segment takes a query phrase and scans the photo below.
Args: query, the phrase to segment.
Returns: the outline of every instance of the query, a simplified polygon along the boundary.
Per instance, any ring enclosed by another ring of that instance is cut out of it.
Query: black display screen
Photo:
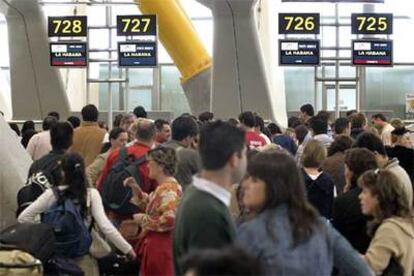
[[[393,45],[391,40],[377,41],[379,40],[354,40],[352,43],[352,59],[353,65],[378,66],[393,66]]]
[[[66,67],[83,67],[87,66],[87,43],[78,42],[80,43],[50,43],[50,60],[51,66]]]
[[[157,66],[157,42],[118,42],[118,58],[120,67],[153,67]]]
[[[315,66],[319,65],[320,61],[320,40],[279,40],[279,64],[283,66],[284,65],[307,66]]]

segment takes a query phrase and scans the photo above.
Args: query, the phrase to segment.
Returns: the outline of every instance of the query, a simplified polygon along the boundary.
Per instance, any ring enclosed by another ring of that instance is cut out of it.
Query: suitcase
[[[112,254],[98,260],[98,264],[101,276],[116,276],[120,275],[125,276],[135,276],[139,275],[139,263],[136,261],[130,261],[124,256],[119,255],[115,254]]]
[[[39,276],[43,275],[43,270],[42,263],[31,255],[27,253],[20,250],[1,247],[0,250],[0,276],[7,276],[11,275],[15,276],[19,275],[26,276]]]

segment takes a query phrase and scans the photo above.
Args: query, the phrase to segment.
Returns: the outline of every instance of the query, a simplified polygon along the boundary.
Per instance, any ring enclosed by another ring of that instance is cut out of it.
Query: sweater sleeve
[[[150,211],[143,215],[142,219],[141,226],[145,229],[153,231],[160,232],[170,231],[174,229],[177,207],[180,197],[180,193],[179,189],[175,190],[165,187],[159,186],[155,191],[150,204],[154,210],[147,210]]]
[[[378,228],[372,241],[365,255],[365,259],[369,265],[375,272],[377,274],[382,274],[383,270],[388,266],[390,259],[394,256],[398,256],[398,245],[396,240],[399,235],[391,225],[385,223]]]
[[[143,212],[145,212],[149,201],[149,195],[141,190],[140,188],[136,188],[134,187],[132,188],[133,196],[131,199],[131,203],[132,203],[139,207],[139,209]]]
[[[56,201],[56,199],[51,189],[48,189],[31,204],[20,214],[18,218],[18,222],[23,223],[33,223],[38,222],[38,221],[37,217],[44,212],[50,208]]]
[[[331,245],[333,250],[334,266],[338,268],[341,275],[374,275],[370,269],[358,252],[354,250],[348,241],[342,236],[332,227],[326,221],[326,227],[325,227],[328,236],[328,240]]]
[[[92,215],[96,222],[99,228],[106,237],[121,251],[126,254],[132,249],[131,245],[126,241],[118,231],[112,224],[106,216],[102,202],[102,200],[97,190],[93,188],[90,188],[91,198],[91,209]]]

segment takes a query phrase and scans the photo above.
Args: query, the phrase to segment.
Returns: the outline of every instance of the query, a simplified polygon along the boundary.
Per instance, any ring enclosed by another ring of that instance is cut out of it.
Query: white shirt
[[[222,202],[228,207],[230,206],[231,197],[231,193],[227,190],[220,186],[212,182],[200,177],[194,176],[193,179],[193,183],[194,187],[201,191],[203,191],[210,194]]]
[[[313,137],[313,139],[318,141],[322,143],[327,149],[333,141],[333,139],[326,134],[318,134]]]
[[[384,145],[387,146],[391,146],[392,144],[391,137],[391,133],[394,129],[394,128],[391,124],[387,123],[383,128],[381,132],[381,139]]]
[[[89,191],[91,201],[90,204],[91,212],[94,219],[99,228],[106,237],[121,251],[125,254],[129,252],[132,248],[131,246],[122,236],[109,220],[105,214],[103,205],[101,197],[99,193],[96,189],[92,188],[88,188],[88,193]],[[56,201],[56,198],[54,194],[52,189],[47,189],[39,198],[28,207],[19,215],[18,220],[21,223],[27,222],[30,223],[35,223],[37,216],[51,208]]]
[[[26,149],[29,154],[32,158],[35,161],[39,159],[50,152],[52,149],[51,142],[50,131],[44,131],[37,134],[36,134],[30,139]]]
[[[110,142],[109,135],[109,134],[110,133],[106,132],[104,137],[102,143],[103,144]]]

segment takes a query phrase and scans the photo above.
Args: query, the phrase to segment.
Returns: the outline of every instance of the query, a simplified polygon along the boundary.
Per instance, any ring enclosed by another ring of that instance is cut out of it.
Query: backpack
[[[103,183],[101,192],[103,203],[106,209],[112,210],[121,215],[131,215],[139,212],[139,207],[130,202],[132,195],[132,191],[130,187],[125,187],[123,183],[126,178],[131,176],[135,178],[136,182],[140,185],[142,185],[142,177],[138,167],[146,161],[146,157],[145,155],[137,159],[132,155],[128,157],[126,148],[122,147],[120,150],[119,160],[114,164]]]
[[[82,217],[79,205],[75,204],[73,200],[65,197],[64,191],[59,190],[57,187],[52,190],[57,200],[57,201],[51,208],[42,214],[42,223],[52,226],[56,241],[55,246],[55,254],[62,257],[73,258],[80,257],[88,254],[92,241],[91,235],[83,217]]]
[[[39,171],[32,174],[28,179],[26,185],[21,188],[18,192],[17,196],[17,200],[18,208],[16,212],[16,217],[18,217],[22,211],[35,201],[45,190],[53,187],[49,180],[48,173],[45,171]]]
[[[0,247],[6,246],[15,248],[26,252],[30,254],[37,259],[39,259],[43,263],[47,261],[52,255],[55,249],[55,239],[52,227],[44,224],[34,223],[18,223],[1,231],[0,236]]]

